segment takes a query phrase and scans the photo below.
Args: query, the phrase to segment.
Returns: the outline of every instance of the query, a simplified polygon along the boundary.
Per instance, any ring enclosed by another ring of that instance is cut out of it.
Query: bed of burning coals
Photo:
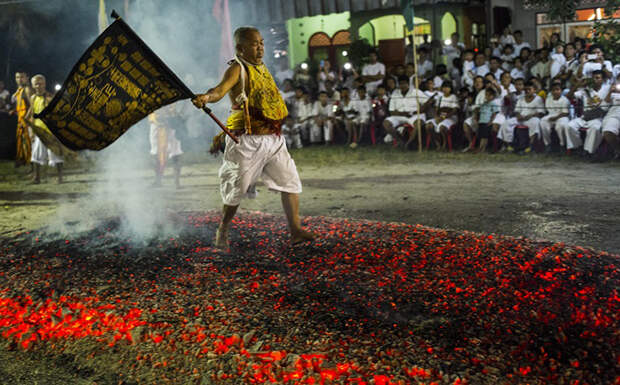
[[[68,239],[33,233],[2,242],[0,281],[0,339],[7,349],[40,353],[70,361],[73,369],[113,374],[116,383],[233,384],[518,384],[620,384],[620,325],[620,256],[565,245],[474,233],[446,231],[419,226],[317,217],[306,219],[305,224],[321,235],[318,242],[290,248],[284,218],[260,213],[244,213],[233,222],[231,249],[223,253],[210,246],[220,216],[214,212],[177,215],[175,235],[138,243],[122,235],[119,220],[110,220],[93,229]]]

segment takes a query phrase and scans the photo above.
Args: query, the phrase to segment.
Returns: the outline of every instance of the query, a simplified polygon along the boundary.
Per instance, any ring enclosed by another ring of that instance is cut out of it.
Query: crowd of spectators
[[[290,113],[283,126],[283,132],[291,148],[322,144],[345,144],[354,148],[363,143],[418,148],[414,144],[422,137],[422,146],[439,150],[457,150],[467,152],[514,152],[526,154],[535,150],[541,152],[578,155],[594,159],[620,158],[620,104],[620,64],[607,60],[602,48],[578,38],[571,42],[562,42],[558,34],[554,34],[545,48],[535,49],[523,40],[521,31],[510,32],[507,28],[503,34],[494,36],[491,46],[483,50],[467,50],[456,33],[439,49],[425,44],[418,48],[418,68],[417,85],[412,55],[403,63],[386,68],[374,51],[360,69],[348,63],[341,68],[333,68],[329,61],[321,61],[315,75],[306,64],[292,69],[284,68],[275,75]]]

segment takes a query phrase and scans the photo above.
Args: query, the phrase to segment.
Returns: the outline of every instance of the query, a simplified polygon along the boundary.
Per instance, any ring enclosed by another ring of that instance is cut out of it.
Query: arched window
[[[309,52],[309,56],[312,61],[320,62],[322,60],[330,60],[331,43],[331,39],[326,33],[322,32],[317,32],[311,36],[308,45]]]
[[[351,42],[350,37],[350,32],[347,30],[340,30],[334,34],[331,38],[324,32],[318,32],[312,35],[309,41],[308,47],[309,51],[309,56],[312,61],[319,62],[322,60],[330,61],[332,65],[340,65],[346,61],[346,57],[342,53],[347,50]]]

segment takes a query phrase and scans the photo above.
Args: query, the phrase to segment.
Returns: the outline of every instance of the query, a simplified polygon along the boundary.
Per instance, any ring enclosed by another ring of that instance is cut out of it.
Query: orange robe
[[[26,102],[25,88],[21,87],[17,92],[16,97],[17,102],[16,106],[17,120],[18,118],[16,133],[16,144],[17,142],[16,161],[19,163],[27,164],[31,162],[32,141],[29,133],[28,126],[25,120],[26,115],[28,110],[28,106]]]

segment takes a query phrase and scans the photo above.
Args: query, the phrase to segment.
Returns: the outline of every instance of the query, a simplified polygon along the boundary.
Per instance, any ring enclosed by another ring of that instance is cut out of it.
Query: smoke
[[[116,142],[102,151],[86,153],[92,163],[92,174],[96,180],[92,185],[87,198],[60,207],[55,217],[48,227],[55,237],[61,234],[65,237],[77,236],[102,224],[102,219],[119,218],[118,236],[139,244],[173,236],[179,231],[175,221],[175,193],[174,182],[168,177],[173,173],[170,159],[166,168],[162,187],[153,187],[155,178],[154,159],[150,154],[149,129],[150,123],[146,119],[130,129]],[[116,7],[117,11],[155,53],[196,93],[203,92],[217,84],[219,78],[218,57],[220,42],[219,24],[211,17],[212,1],[188,0],[182,3],[159,0],[132,0],[125,15],[125,7]],[[211,138],[220,130],[205,113],[195,108],[188,100],[177,102],[174,106],[181,118],[175,130],[177,138],[181,140],[183,152],[206,152]],[[212,109],[224,121],[230,105],[225,99]],[[219,205],[219,195],[213,193],[213,206],[204,208],[209,209]],[[95,24],[96,13],[89,12],[89,16]],[[113,9],[108,1],[108,13]]]
[[[173,182],[165,176],[162,189],[152,186],[155,179],[154,160],[150,155],[149,123],[146,119],[130,129],[117,141],[103,151],[86,153],[92,163],[91,174],[95,179],[87,198],[71,203],[63,204],[48,227],[50,235],[69,238],[102,225],[102,221],[118,217],[120,224],[118,237],[140,243],[150,242],[154,239],[172,237],[178,232],[174,207],[179,208]],[[165,0],[130,0],[125,8],[124,0],[106,0],[108,14],[114,8],[146,43],[194,93],[201,93],[216,85],[220,77],[219,59],[221,30],[220,24],[212,17],[213,0],[187,0],[180,2]],[[205,153],[212,137],[221,130],[209,117],[186,100],[177,102],[175,106],[181,118],[175,129],[185,154],[195,152]],[[83,6],[74,9],[78,14],[71,17],[88,18],[93,28],[97,23],[96,1],[87,8]],[[226,98],[211,107],[216,115],[224,122],[231,104]],[[78,39],[90,38],[87,45],[77,43],[72,54],[76,61],[88,44],[95,39],[97,31],[90,30]],[[242,20],[238,13],[231,13],[231,22],[233,26],[252,24],[247,20]],[[204,210],[220,206],[219,194],[212,194],[213,205]],[[168,166],[164,175],[171,176],[173,167]],[[60,11],[50,6],[46,11],[55,14]],[[243,2],[230,0],[231,5],[238,6]],[[63,38],[75,40],[79,38],[68,34]],[[75,62],[66,67],[67,73]]]

